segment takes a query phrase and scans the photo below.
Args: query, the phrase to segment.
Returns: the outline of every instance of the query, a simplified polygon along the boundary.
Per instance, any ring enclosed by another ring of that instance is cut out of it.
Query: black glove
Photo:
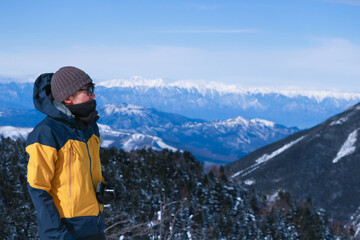
[[[116,188],[112,183],[108,182],[104,183],[101,181],[97,183],[96,194],[97,199],[100,204],[108,204],[112,201],[116,200],[117,196],[117,192]]]

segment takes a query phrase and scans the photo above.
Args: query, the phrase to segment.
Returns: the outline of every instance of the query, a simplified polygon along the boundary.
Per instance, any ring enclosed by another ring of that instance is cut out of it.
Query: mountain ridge
[[[283,139],[259,149],[238,160],[233,162],[225,167],[231,171],[233,178],[264,192],[271,194],[280,190],[289,191],[294,198],[303,199],[311,197],[312,202],[316,208],[324,208],[330,216],[358,226],[360,232],[360,198],[360,180],[357,175],[360,170],[360,164],[358,160],[360,156],[360,143],[358,134],[360,117],[360,103],[343,112],[328,119],[322,123],[309,129],[298,132]]]
[[[161,150],[165,148],[172,150],[190,151],[196,156],[198,160],[215,164],[224,164],[233,161],[246,154],[256,149],[269,143],[280,139],[297,131],[297,128],[289,128],[266,120],[256,119],[249,120],[242,117],[238,117],[221,121],[207,121],[199,119],[191,119],[178,114],[162,112],[152,108],[139,106],[128,104],[114,104],[98,107],[100,118],[98,121],[102,138],[102,147],[109,147],[114,146],[128,151],[136,149],[147,148],[151,147],[155,150]],[[0,125],[8,125],[9,121],[17,121],[17,124],[21,126],[20,120],[26,123],[32,122],[27,119],[14,120],[14,117],[20,117],[22,111],[25,113],[30,110],[7,111],[3,110],[3,115],[9,115],[0,119]],[[8,128],[0,129],[0,133],[6,136],[13,136],[7,132]],[[43,115],[32,110],[39,118]]]
[[[180,114],[189,118],[202,119],[210,121],[215,120],[223,120],[240,116],[249,119],[257,118],[269,120],[290,127],[309,128],[344,110],[360,101],[360,94],[328,91],[306,91],[302,89],[250,89],[246,89],[236,85],[219,84],[214,82],[198,84],[183,81],[168,83],[161,79],[147,79],[140,77],[134,77],[129,79],[105,81],[96,84],[96,99],[99,106],[110,104],[120,104],[124,103],[147,107],[151,107],[164,112]],[[18,109],[34,109],[32,101],[32,91],[33,83],[29,82],[0,83],[0,104],[9,108]]]
[[[170,84],[166,83],[161,79],[149,80],[138,77],[128,80],[113,80],[97,84],[97,98],[99,105],[125,103],[155,108],[161,111],[172,113],[177,113],[192,118],[198,118],[208,120],[223,120],[239,116],[249,119],[258,118],[269,120],[287,126],[295,126],[301,128],[306,128],[311,127],[340,112],[360,101],[360,94],[354,93],[341,93],[321,91],[277,90],[244,89],[234,85],[230,85],[211,83],[202,85],[198,84],[179,82]]]
[[[228,93],[253,94],[277,94],[284,95],[288,97],[304,96],[309,98],[313,98],[320,102],[326,98],[331,97],[348,100],[353,98],[358,99],[360,98],[360,93],[317,90],[309,90],[289,88],[275,89],[264,87],[243,88],[235,84],[228,84],[213,82],[203,83],[196,83],[188,81],[180,81],[169,83],[160,78],[154,79],[149,79],[138,76],[134,76],[129,79],[114,79],[97,83],[97,86],[100,86],[108,88],[112,88],[116,87],[121,88],[134,88],[138,87],[151,88],[171,88],[175,87],[181,89],[195,90],[204,94],[208,91],[211,92],[215,91],[224,94]]]

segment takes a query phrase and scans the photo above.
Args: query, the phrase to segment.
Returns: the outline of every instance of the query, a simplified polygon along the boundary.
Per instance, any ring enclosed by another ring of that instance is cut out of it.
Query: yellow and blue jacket
[[[98,182],[103,181],[100,158],[100,137],[98,127],[96,123],[82,129],[78,125],[66,107],[53,101],[50,86],[52,73],[39,76],[35,82],[33,99],[36,109],[47,115],[44,120],[40,122],[28,136],[26,146],[26,150],[29,155],[27,178],[29,191],[31,197],[37,211],[38,226],[41,239],[76,239],[104,232],[105,226],[103,214],[103,206],[97,202],[95,190]]]

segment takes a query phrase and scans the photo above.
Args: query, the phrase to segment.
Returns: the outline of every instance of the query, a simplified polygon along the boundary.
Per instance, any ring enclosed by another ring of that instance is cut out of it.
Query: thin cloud
[[[189,6],[191,8],[202,10],[209,11],[217,10],[221,8],[222,8],[222,6],[217,4],[218,5],[212,4],[197,4],[191,3],[186,5]]]
[[[0,52],[1,75],[26,74],[48,72],[55,72],[60,66],[71,65],[77,66],[89,73],[96,80],[106,80],[130,76],[143,76],[151,78],[190,79],[205,79],[209,81],[218,81],[241,84],[245,87],[252,86],[275,87],[288,86],[311,87],[321,89],[337,89],[343,91],[360,91],[360,88],[356,84],[360,76],[360,46],[345,39],[319,39],[312,47],[289,49],[255,49],[208,50],[199,48],[194,48],[170,46],[150,46],[143,48],[136,47],[84,46],[68,49],[60,49],[44,51],[32,50],[13,53]]]
[[[329,2],[343,4],[356,6],[360,6],[360,0],[322,0],[325,2]]]
[[[164,33],[216,33],[225,34],[242,33],[254,33],[259,32],[259,30],[253,29],[211,29],[209,30],[175,30],[161,31]]]

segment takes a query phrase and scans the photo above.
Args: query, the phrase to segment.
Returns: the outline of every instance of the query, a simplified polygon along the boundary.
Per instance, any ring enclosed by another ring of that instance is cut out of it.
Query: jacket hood
[[[51,79],[54,73],[44,73],[39,76],[36,80],[34,84],[33,95],[33,100],[35,108],[39,111],[54,119],[60,120],[62,121],[66,121],[72,124],[76,125],[76,121],[71,117],[71,115],[66,112],[70,112],[64,105],[56,102],[55,101],[51,93]]]

